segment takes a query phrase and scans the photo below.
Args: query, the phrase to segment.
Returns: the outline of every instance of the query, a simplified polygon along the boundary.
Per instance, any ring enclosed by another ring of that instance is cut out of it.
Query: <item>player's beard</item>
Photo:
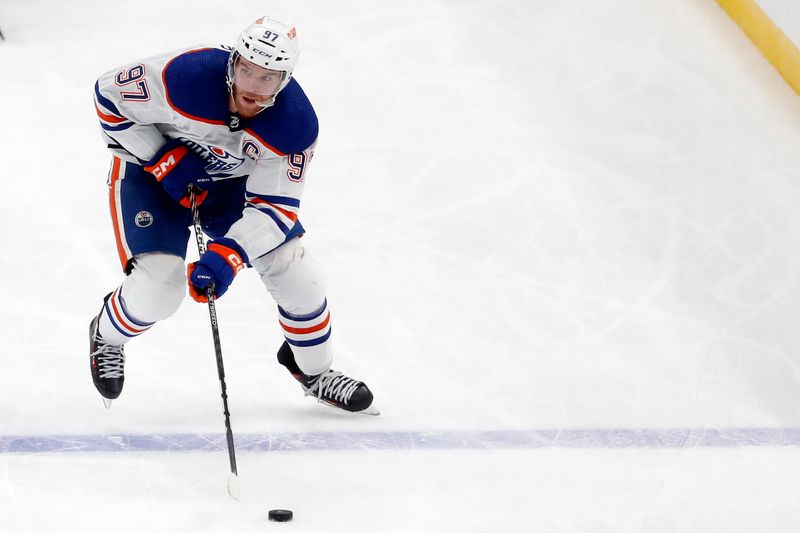
[[[234,86],[233,99],[236,110],[242,118],[251,118],[253,117],[264,109],[263,105],[258,105],[268,102],[273,96],[265,96],[243,91]]]

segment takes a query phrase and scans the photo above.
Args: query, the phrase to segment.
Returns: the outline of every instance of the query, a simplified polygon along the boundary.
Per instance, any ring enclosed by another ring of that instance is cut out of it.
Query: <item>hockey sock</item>
[[[138,320],[131,315],[128,311],[121,293],[121,286],[105,299],[105,303],[101,312],[99,324],[99,332],[104,341],[111,344],[120,345],[150,329],[154,324],[154,322],[145,322]]]
[[[317,375],[329,369],[332,361],[330,342],[331,331],[330,316],[326,300],[320,308],[312,313],[305,315],[291,314],[279,306],[280,322],[286,340],[291,346],[297,364],[305,375]]]

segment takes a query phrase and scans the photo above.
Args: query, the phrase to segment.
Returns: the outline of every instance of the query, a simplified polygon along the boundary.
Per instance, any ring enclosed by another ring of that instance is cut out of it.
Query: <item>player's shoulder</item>
[[[194,48],[176,53],[167,61],[162,71],[162,78],[167,104],[180,114],[193,119],[218,124],[224,124],[227,117],[228,88],[226,82],[227,62],[230,51],[220,45]]]
[[[247,122],[245,130],[258,139],[272,151],[284,155],[302,152],[309,147],[316,141],[319,127],[316,114],[311,103],[298,82],[293,78],[289,83],[279,94],[273,106],[266,109]]]

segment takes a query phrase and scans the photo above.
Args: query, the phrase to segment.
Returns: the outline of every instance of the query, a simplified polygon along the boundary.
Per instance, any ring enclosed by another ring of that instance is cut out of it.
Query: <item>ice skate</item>
[[[306,396],[314,396],[321,403],[350,412],[373,415],[379,415],[380,411],[372,405],[373,396],[366,384],[346,376],[341,372],[329,370],[313,377],[302,373],[295,361],[294,356],[288,343],[284,342],[278,353],[278,361],[289,370],[292,375],[301,385]]]
[[[90,367],[93,381],[96,388],[103,398],[104,405],[109,409],[113,400],[119,397],[123,387],[124,379],[124,365],[125,359],[123,346],[118,346],[104,342],[98,331],[99,317],[95,317],[90,324]]]

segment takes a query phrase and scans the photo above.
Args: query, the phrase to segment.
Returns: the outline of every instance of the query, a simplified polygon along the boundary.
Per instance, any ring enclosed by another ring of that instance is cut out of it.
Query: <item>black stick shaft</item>
[[[216,358],[218,375],[220,384],[223,409],[225,419],[226,435],[230,463],[231,473],[238,476],[236,463],[235,450],[232,430],[231,427],[226,384],[220,337],[219,332],[218,323],[212,286],[206,289],[206,293]],[[201,227],[198,207],[196,203],[195,189],[191,189],[190,195],[194,229],[199,255],[202,257],[206,250]]]

